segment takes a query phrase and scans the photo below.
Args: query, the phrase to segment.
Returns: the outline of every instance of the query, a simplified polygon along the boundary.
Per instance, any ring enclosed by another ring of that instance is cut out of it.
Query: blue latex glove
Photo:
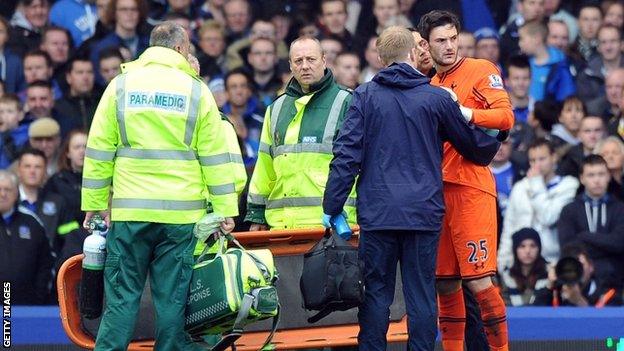
[[[325,214],[323,214],[322,221],[322,225],[326,228],[330,228],[331,226],[331,215]]]
[[[332,227],[335,231],[342,239],[347,240],[351,239],[352,232],[346,218],[347,218],[346,213],[344,212],[332,217],[330,221],[332,225]]]

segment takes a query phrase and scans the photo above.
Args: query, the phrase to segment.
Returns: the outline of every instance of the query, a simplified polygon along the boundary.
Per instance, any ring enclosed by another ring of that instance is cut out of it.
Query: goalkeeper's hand
[[[482,127],[477,127],[480,129],[489,136],[494,137],[499,141],[502,142],[506,140],[509,136],[509,130],[490,129]]]
[[[443,89],[449,93],[452,100],[458,104],[463,117],[466,121],[470,123],[472,121],[473,113],[472,109],[468,108],[464,106],[459,103],[458,98],[454,91],[446,87],[441,86],[439,87]]]

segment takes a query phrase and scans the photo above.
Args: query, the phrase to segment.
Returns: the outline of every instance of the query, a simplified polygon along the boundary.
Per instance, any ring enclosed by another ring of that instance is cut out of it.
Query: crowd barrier
[[[624,335],[624,308],[574,308],[522,307],[508,309],[510,340],[531,342],[564,340],[573,341],[592,341],[604,346],[604,350],[624,350],[624,342],[619,342]],[[82,257],[78,254],[64,264],[59,274],[58,285],[59,298],[61,302],[59,307],[37,307],[13,306],[11,313],[11,338],[13,345],[65,345],[74,344],[88,349],[93,347],[93,338],[86,322],[79,317],[77,302],[77,289],[80,278]],[[358,329],[354,311],[338,316],[333,320],[339,323],[341,318],[348,323],[340,325],[331,325],[331,320],[325,325],[301,325],[295,316],[285,317],[285,324],[275,337],[274,342],[278,349],[317,348],[355,345]],[[239,241],[248,248],[270,248],[277,258],[282,257],[283,265],[294,266],[302,253],[307,251],[323,235],[321,230],[300,230],[285,232],[252,232],[235,234]],[[395,297],[398,301],[398,310],[395,305],[392,313],[395,317],[392,321],[388,336],[389,341],[402,344],[407,340],[406,323],[399,289]],[[261,328],[252,328],[237,343],[239,350],[257,350],[267,335]],[[153,342],[148,336],[135,340],[130,350],[150,350]],[[297,271],[300,267],[294,267],[290,275]],[[290,278],[298,281],[299,275]],[[292,296],[297,292],[289,292]]]

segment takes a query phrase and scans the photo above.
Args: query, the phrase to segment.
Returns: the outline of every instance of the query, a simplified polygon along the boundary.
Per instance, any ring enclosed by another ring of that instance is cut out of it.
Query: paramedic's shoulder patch
[[[500,76],[495,74],[491,74],[488,78],[489,78],[489,85],[491,88],[504,89],[503,81],[501,77]]]

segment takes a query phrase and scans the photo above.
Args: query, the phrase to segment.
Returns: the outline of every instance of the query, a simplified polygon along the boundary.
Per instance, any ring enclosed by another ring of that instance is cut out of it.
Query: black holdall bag
[[[326,229],[324,236],[311,250],[304,254],[303,270],[300,282],[300,287],[303,298],[303,307],[309,310],[320,311],[308,319],[308,323],[314,323],[335,311],[345,311],[360,305],[364,298],[363,264],[358,257],[358,249],[347,242],[330,229]]]

